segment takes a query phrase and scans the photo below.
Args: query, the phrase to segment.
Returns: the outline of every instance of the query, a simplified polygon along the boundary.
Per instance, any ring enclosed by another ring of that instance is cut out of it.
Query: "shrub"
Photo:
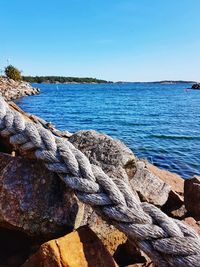
[[[21,73],[18,69],[11,65],[10,65],[6,67],[5,70],[5,74],[7,77],[16,81],[20,81],[22,78]]]

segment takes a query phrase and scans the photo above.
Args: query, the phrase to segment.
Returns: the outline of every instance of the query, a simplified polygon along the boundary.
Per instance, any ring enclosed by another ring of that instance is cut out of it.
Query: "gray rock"
[[[7,78],[0,77],[0,95],[2,95],[7,101],[14,100],[23,96],[28,96],[38,94],[40,93],[40,90],[37,88],[33,88],[29,83],[22,81],[15,81],[11,79]]]
[[[133,178],[129,181],[133,189],[135,189],[138,193],[141,199],[142,200],[160,206],[164,205],[168,199],[169,193],[171,191],[171,187],[151,172],[146,166],[145,162],[141,161],[137,161],[136,167],[137,171]]]
[[[87,156],[92,164],[100,166],[106,173],[112,177],[126,180],[127,182],[132,177],[133,177],[136,171],[136,158],[131,150],[118,140],[115,140],[107,135],[99,133],[93,130],[83,130],[77,132],[70,137],[69,140],[71,142]]]

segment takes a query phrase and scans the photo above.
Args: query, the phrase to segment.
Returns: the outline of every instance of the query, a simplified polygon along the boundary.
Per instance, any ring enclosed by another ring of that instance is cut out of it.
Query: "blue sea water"
[[[35,96],[25,97],[15,101],[19,106],[27,112],[37,115],[48,121],[52,122],[58,129],[73,132],[83,129],[93,129],[110,135],[123,141],[126,145],[130,147],[138,157],[147,159],[154,164],[160,167],[179,174],[184,178],[188,178],[195,174],[200,174],[200,91],[196,90],[184,90],[192,85],[185,84],[164,84],[142,83],[127,83],[123,84],[33,84],[41,89],[41,94]]]

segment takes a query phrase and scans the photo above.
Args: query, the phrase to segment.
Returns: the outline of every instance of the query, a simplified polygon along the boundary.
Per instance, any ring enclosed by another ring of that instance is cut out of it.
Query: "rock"
[[[170,185],[174,192],[175,192],[183,196],[184,190],[184,179],[180,176],[177,174],[161,169],[147,162],[146,165],[149,171],[150,171],[155,175],[161,179],[161,180]]]
[[[176,219],[182,220],[186,217],[187,211],[185,207],[185,205],[183,205],[179,208],[177,210],[175,206],[173,209],[172,209],[167,213],[171,216],[169,217],[172,217]],[[173,206],[173,203],[172,204]]]
[[[105,248],[102,243],[94,233],[87,227],[81,227],[76,231],[69,234],[65,236],[48,242],[43,244],[40,248],[38,252],[28,259],[21,267],[37,267],[35,266],[46,267],[50,266],[53,267],[80,267],[78,266],[85,267],[89,266],[104,267],[118,267],[109,253]]]
[[[117,249],[119,245],[123,244],[127,241],[127,237],[121,232],[114,227],[113,225],[109,225],[106,221],[104,221],[97,215],[95,211],[93,211],[87,204],[85,207],[85,211],[83,221],[82,219],[81,225],[85,225],[87,224],[90,228],[90,229],[94,231],[103,243],[112,256],[113,255]]]
[[[133,177],[136,171],[136,158],[131,150],[127,147],[121,142],[112,138],[107,135],[99,133],[93,130],[84,130],[74,133],[68,140],[73,143],[75,147],[81,150],[89,159],[91,163],[99,166],[109,175],[116,178],[123,179],[127,181],[132,177]]]
[[[0,77],[0,95],[2,95],[5,99],[6,100],[11,101],[9,100],[14,100],[23,96],[28,96],[38,94],[40,93],[40,90],[37,88],[33,88],[29,83],[22,81],[15,81],[11,79],[7,78]]]
[[[68,189],[58,176],[47,170],[45,166],[35,160],[20,158],[22,157],[13,157],[7,154],[0,153],[0,226],[22,231],[29,235],[43,237],[46,239],[66,233],[78,226],[81,222],[84,205],[79,202],[70,189]]]
[[[177,218],[176,215],[178,216],[182,215],[183,207],[182,209],[183,203],[184,183],[184,179],[180,177],[180,176],[176,174],[159,168],[147,162],[146,161],[146,166],[150,172],[160,179],[166,184],[168,184],[171,188],[170,192],[169,193],[168,198],[166,202],[162,208],[163,211],[169,215]]]
[[[199,89],[200,91],[200,83],[197,83],[192,85],[192,89]]]
[[[130,181],[131,186],[137,191],[142,201],[146,201],[158,206],[163,207],[164,212],[171,212],[172,210],[180,208],[183,204],[183,185],[184,181],[181,177],[177,175],[164,170],[162,170],[146,161],[142,160],[137,160],[136,167],[137,171],[133,178]]]
[[[200,176],[195,176],[191,179],[185,180],[184,187],[184,200],[185,206],[189,214],[193,217],[198,220],[200,220]]]
[[[188,217],[184,219],[184,222],[189,225],[200,235],[200,221],[196,221],[195,219],[191,217]]]
[[[115,140],[108,136],[97,132],[92,130],[87,130],[85,131],[81,131],[74,133],[70,138],[69,136],[69,141],[73,143],[73,145],[82,151],[89,159],[91,163],[100,166],[105,172],[107,174],[115,179],[115,181],[122,179],[128,183],[129,183],[129,177],[133,177],[136,171],[136,158],[131,150],[119,141]],[[119,245],[126,242],[127,238],[124,234],[117,230],[114,226],[110,225],[101,219],[92,209],[92,208],[86,205],[85,210],[84,217],[81,225],[87,224],[98,236],[103,242],[106,247],[112,255],[116,250]],[[133,193],[135,193],[133,189]]]
[[[146,201],[154,204],[160,206],[164,205],[168,198],[170,190],[171,192],[171,187],[160,179],[160,178],[153,174],[147,167],[145,162],[143,161],[137,161],[136,167],[137,171],[133,178],[130,181],[131,186],[137,191],[142,201]]]

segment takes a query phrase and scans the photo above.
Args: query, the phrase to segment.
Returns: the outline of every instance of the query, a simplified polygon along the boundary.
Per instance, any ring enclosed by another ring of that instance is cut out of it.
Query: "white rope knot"
[[[92,206],[103,219],[106,219],[129,237],[133,239],[141,250],[151,257],[155,264],[162,267],[168,266],[185,267],[200,267],[200,237],[188,226],[177,220],[170,218],[159,209],[153,205],[148,203],[141,203],[135,196],[131,190],[130,186],[122,180],[116,181],[108,176],[100,167],[91,164],[85,155],[64,138],[57,137],[51,132],[40,125],[30,122],[25,121],[22,115],[16,111],[12,110],[4,100],[0,97],[0,135],[3,137],[9,137],[11,144],[24,151],[30,150],[34,151],[35,158],[41,160],[49,170],[56,172],[67,185],[75,191],[78,198],[83,202]]]

